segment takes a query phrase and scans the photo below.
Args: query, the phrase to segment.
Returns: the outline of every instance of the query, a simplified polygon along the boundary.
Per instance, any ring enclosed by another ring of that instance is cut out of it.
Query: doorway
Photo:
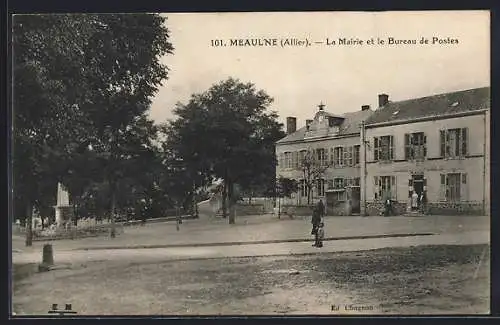
[[[422,174],[416,174],[412,175],[413,190],[420,196],[423,193],[424,189],[424,175]]]
[[[360,187],[358,186],[354,186],[352,187],[351,188],[351,194],[350,198],[351,202],[351,213],[354,214],[359,214],[360,212]]]

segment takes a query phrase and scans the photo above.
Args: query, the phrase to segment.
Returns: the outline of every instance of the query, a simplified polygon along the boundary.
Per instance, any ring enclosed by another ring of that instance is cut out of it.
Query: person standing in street
[[[320,225],[321,219],[320,214],[317,206],[314,206],[312,214],[312,218],[311,222],[312,224],[312,228],[311,235],[316,235],[317,230],[319,223]]]
[[[312,246],[319,248],[323,247],[324,231],[324,224],[325,223],[321,222],[318,227],[315,237],[315,244]]]
[[[322,221],[325,215],[325,207],[322,200],[320,199],[318,203],[317,204],[317,208],[319,215],[319,216]]]

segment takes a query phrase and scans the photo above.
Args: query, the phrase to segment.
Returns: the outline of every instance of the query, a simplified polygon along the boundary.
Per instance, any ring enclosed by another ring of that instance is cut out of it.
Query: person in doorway
[[[411,207],[412,211],[418,211],[418,207],[419,195],[415,192],[417,191],[413,191],[413,193],[411,199]]]
[[[425,215],[426,213],[426,209],[427,199],[425,191],[424,190],[421,194],[420,199],[420,209],[421,213]]]

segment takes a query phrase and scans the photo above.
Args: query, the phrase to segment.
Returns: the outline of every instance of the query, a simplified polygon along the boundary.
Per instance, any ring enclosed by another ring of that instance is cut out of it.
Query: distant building
[[[489,213],[490,197],[489,147],[490,131],[490,87],[453,92],[391,103],[387,95],[379,95],[379,107],[368,119],[361,135],[363,156],[366,151],[366,178],[362,180],[362,190],[366,206],[365,214],[372,215],[378,214],[383,208],[383,200],[389,198],[393,200],[393,206],[395,214],[403,214],[409,211],[410,198],[414,190],[418,195],[425,191],[428,202],[428,214],[480,214]]]
[[[363,106],[359,111],[337,115],[331,114],[324,110],[324,105],[321,104],[313,119],[307,120],[305,126],[297,130],[296,127],[297,121],[295,117],[287,117],[287,136],[276,143],[276,155],[278,159],[276,175],[297,180],[300,185],[298,192],[293,194],[291,198],[284,198],[283,205],[293,205],[299,208],[317,202],[320,198],[324,201],[329,215],[347,215],[360,213],[360,130],[361,122],[369,117],[373,112],[368,105]],[[312,158],[318,170],[325,170],[320,172],[309,193],[307,185],[311,179],[306,175],[303,163],[308,157]]]

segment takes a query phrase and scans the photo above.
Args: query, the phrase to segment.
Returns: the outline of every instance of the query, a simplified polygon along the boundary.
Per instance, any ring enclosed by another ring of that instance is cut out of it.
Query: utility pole
[[[280,201],[282,190],[282,185],[280,179],[279,179],[275,182],[277,182],[276,187],[276,191],[278,199],[278,219],[280,219],[281,213]]]
[[[367,152],[366,147],[367,147],[366,138],[365,121],[362,121],[361,126],[360,134],[361,142],[361,152],[360,156],[361,160],[361,185],[360,198],[361,204],[360,208],[361,216],[366,216],[366,179],[367,173],[366,166],[367,168],[366,160],[367,162],[366,156]]]

